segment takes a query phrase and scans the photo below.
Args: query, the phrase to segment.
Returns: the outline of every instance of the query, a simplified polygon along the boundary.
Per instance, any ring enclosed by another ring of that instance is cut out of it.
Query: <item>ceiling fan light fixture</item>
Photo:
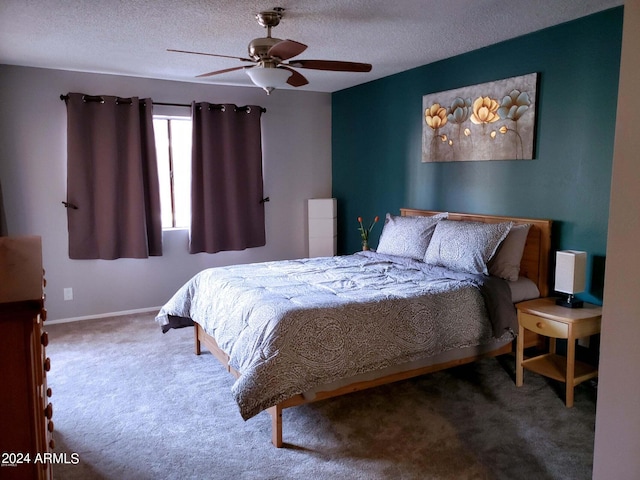
[[[198,77],[209,77],[246,68],[246,72],[254,84],[264,89],[268,96],[274,89],[282,87],[286,84],[292,87],[301,87],[310,83],[305,76],[298,72],[296,68],[341,72],[369,72],[372,68],[371,64],[356,62],[329,60],[290,60],[303,52],[307,49],[307,45],[290,39],[282,40],[271,35],[271,29],[279,24],[285,9],[281,7],[276,7],[271,10],[261,12],[256,15],[259,24],[267,29],[267,36],[253,39],[249,42],[248,49],[249,58],[220,54],[169,49],[174,52],[185,53],[235,59],[245,62],[254,63],[252,67],[235,67],[218,70],[198,75]]]
[[[267,93],[267,95],[276,88],[284,86],[289,78],[293,73],[283,68],[269,68],[260,67],[256,68],[250,68],[245,71],[249,76],[254,84],[264,89]]]

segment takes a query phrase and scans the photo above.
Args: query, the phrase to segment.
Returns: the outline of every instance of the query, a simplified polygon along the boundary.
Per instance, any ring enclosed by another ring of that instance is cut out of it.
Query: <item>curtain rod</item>
[[[164,102],[153,102],[152,101],[153,105],[168,106],[191,108],[191,104],[170,103]],[[89,101],[102,102],[105,100],[100,96],[91,96],[85,95],[85,101]],[[62,94],[60,96],[60,100],[64,101],[68,100],[69,96]],[[260,107],[261,113],[266,113],[266,108]],[[118,100],[126,101],[128,99],[117,97]],[[237,108],[244,109],[249,108],[246,106],[242,107]]]

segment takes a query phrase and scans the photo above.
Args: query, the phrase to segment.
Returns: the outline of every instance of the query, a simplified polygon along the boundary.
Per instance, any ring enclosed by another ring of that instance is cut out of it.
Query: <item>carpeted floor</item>
[[[596,384],[587,382],[577,387],[574,408],[565,408],[562,397],[562,385],[525,371],[525,385],[517,389],[514,384],[514,358],[489,359],[419,378],[283,411],[285,449],[275,449],[270,442],[270,416],[265,411],[246,422],[242,420],[229,392],[233,379],[209,352],[194,356],[192,328],[162,334],[151,313],[47,326],[50,342],[47,351],[53,364],[47,380],[53,391],[56,452],[78,453],[80,463],[54,465],[54,479],[419,479],[591,479],[595,416]]]

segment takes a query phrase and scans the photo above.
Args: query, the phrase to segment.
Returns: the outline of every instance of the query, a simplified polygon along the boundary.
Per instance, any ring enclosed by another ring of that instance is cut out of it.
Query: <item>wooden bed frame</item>
[[[547,220],[461,213],[449,213],[448,219],[459,221],[475,221],[487,223],[495,223],[511,221],[517,224],[531,224],[526,243],[519,274],[528,278],[535,282],[543,298],[549,294],[549,266],[552,220]],[[510,353],[515,349],[511,343],[482,354],[396,373],[372,380],[356,382],[334,390],[317,392],[313,399],[307,399],[301,394],[296,395],[267,409],[272,417],[272,444],[277,447],[283,447],[282,426],[282,410],[287,408],[343,395],[362,390],[446,369],[485,358]],[[200,325],[195,323],[195,353],[200,356],[202,343],[221,362],[228,372],[238,378],[241,374],[229,365],[229,356],[219,347],[214,339],[204,331]],[[429,216],[442,212],[402,208],[401,216]],[[538,336],[532,332],[524,340],[525,347],[533,346],[540,343]]]

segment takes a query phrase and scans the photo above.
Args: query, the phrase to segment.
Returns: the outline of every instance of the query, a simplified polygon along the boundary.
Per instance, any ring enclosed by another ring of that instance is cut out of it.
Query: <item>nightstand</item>
[[[554,298],[542,298],[516,304],[519,327],[516,356],[516,386],[523,386],[523,369],[566,383],[566,407],[572,407],[574,399],[574,387],[584,381],[596,377],[598,373],[597,368],[591,365],[575,360],[576,339],[600,333],[602,308],[598,306],[586,303],[583,308],[568,308],[556,305]],[[524,359],[524,329],[549,337],[549,352],[535,357]],[[567,357],[556,355],[556,338],[567,339]]]

